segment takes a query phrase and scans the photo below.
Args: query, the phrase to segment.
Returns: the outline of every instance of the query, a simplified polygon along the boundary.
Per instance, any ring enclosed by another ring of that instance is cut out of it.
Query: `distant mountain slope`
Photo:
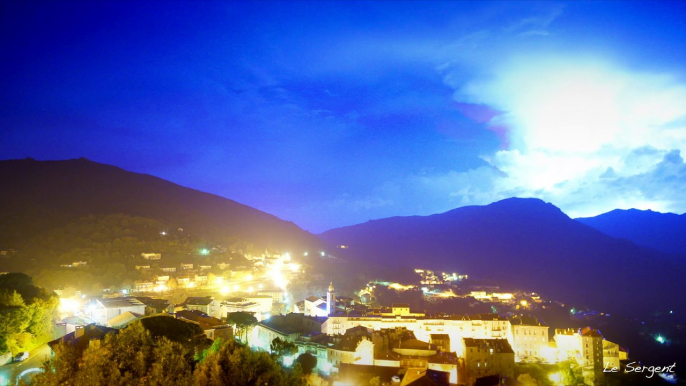
[[[679,215],[671,213],[662,213],[649,210],[644,211],[635,209],[623,210],[618,209],[594,217],[578,218],[576,220],[614,237],[627,239],[637,244],[666,252],[686,255],[686,214]]]
[[[222,197],[187,188],[153,176],[126,171],[120,168],[83,159],[60,161],[36,161],[29,159],[0,161],[0,179],[2,186],[0,192],[0,248],[16,248],[17,244],[23,242],[40,233],[64,225],[81,217],[91,215],[123,214],[154,219],[176,227],[180,227],[208,239],[215,237],[232,237],[249,242],[260,248],[293,249],[303,249],[322,244],[319,239],[290,222],[284,221],[272,215]]]
[[[484,206],[463,207],[445,213],[422,217],[394,217],[331,230],[319,236],[331,244],[345,244],[351,256],[359,258],[361,262],[368,260],[377,261],[390,266],[431,267],[455,271],[514,285],[541,292],[558,299],[591,306],[607,311],[620,310],[635,313],[661,307],[680,307],[686,310],[686,300],[673,294],[685,293],[684,268],[668,261],[666,254],[636,245],[628,241],[613,238],[571,219],[554,206],[535,199],[520,199],[512,198]]]

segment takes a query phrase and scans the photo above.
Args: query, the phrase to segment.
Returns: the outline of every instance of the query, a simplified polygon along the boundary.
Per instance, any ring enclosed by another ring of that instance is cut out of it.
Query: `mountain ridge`
[[[627,239],[637,244],[674,254],[686,254],[686,214],[663,213],[650,210],[628,209],[629,210],[616,209],[593,217],[578,218],[574,219],[614,237]]]
[[[651,302],[654,296],[667,296],[673,290],[685,290],[675,272],[684,273],[684,268],[673,261],[667,254],[612,237],[570,218],[555,206],[537,199],[511,198],[487,205],[463,207],[439,214],[416,217],[396,217],[332,230],[322,233],[320,237],[331,244],[345,244],[350,258],[400,265],[421,264],[480,277],[504,284],[516,285],[551,296],[608,310],[639,308],[628,299],[641,299],[640,307],[648,308],[669,302]],[[618,301],[603,301],[598,294],[613,294]],[[637,290],[641,282],[645,283],[645,290]]]
[[[293,223],[227,198],[186,187],[151,175],[127,171],[121,168],[80,158],[61,161],[11,160],[0,161],[0,180],[8,182],[0,192],[0,209],[5,215],[4,221],[0,221],[0,243],[12,248],[12,241],[34,235],[55,225],[87,215],[99,215],[119,213],[158,219],[176,226],[196,229],[212,236],[224,236],[229,233],[267,247],[284,249],[317,245],[321,243],[316,237]],[[15,229],[13,222],[29,223],[21,229]]]

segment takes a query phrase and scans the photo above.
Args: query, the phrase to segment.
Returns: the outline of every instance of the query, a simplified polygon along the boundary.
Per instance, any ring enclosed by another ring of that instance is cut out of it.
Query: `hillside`
[[[649,210],[639,210],[635,209],[623,210],[618,209],[594,217],[584,218],[577,218],[576,220],[614,237],[627,239],[637,244],[670,253],[686,255],[686,214],[679,215],[671,213],[662,213]]]
[[[0,250],[25,248],[31,240],[74,222],[86,216],[103,216],[118,214],[151,219],[165,225],[168,229],[155,229],[156,233],[165,230],[176,231],[181,227],[184,233],[211,242],[219,240],[235,240],[254,249],[268,248],[285,251],[295,251],[315,248],[322,243],[314,236],[295,225],[269,214],[225,198],[184,187],[153,176],[126,171],[117,167],[98,163],[83,159],[60,161],[38,161],[27,159],[0,161],[0,180],[3,186],[0,193]]]
[[[512,198],[484,206],[463,207],[445,213],[428,216],[398,217],[383,219],[324,232],[320,237],[333,245],[345,244],[350,255],[362,261],[373,261],[393,267],[400,265],[411,267],[419,266],[450,270],[543,293],[550,297],[606,311],[620,310],[635,313],[666,307],[686,309],[686,299],[672,295],[686,292],[686,286],[683,282],[684,269],[668,261],[667,254],[636,245],[626,240],[615,239],[570,218],[554,206],[536,199],[520,199]]]

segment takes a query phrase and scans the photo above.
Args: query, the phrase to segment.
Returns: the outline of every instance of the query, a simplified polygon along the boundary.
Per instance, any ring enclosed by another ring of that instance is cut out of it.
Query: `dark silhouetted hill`
[[[225,198],[184,187],[153,176],[126,171],[120,168],[83,159],[60,161],[38,161],[28,159],[0,161],[0,245],[1,249],[14,248],[40,234],[65,225],[85,216],[96,215],[122,214],[153,219],[202,237],[207,240],[233,238],[243,240],[257,248],[270,248],[283,251],[312,248],[322,244],[318,238],[295,225],[269,214]]]
[[[320,237],[333,245],[343,244],[348,246],[347,253],[361,262],[373,261],[392,267],[400,265],[416,268],[443,269],[543,293],[549,297],[578,305],[586,305],[602,311],[625,311],[633,313],[647,311],[662,307],[685,309],[686,299],[678,294],[686,293],[683,268],[669,261],[667,254],[634,244],[627,240],[616,239],[570,218],[553,205],[536,199],[522,199],[512,198],[484,206],[463,207],[445,213],[428,216],[398,217],[383,219],[324,232]]]
[[[649,210],[639,210],[635,209],[623,210],[618,209],[594,217],[578,218],[576,220],[611,236],[618,238],[625,238],[637,244],[670,253],[686,255],[686,214],[679,215],[671,213],[662,213]]]

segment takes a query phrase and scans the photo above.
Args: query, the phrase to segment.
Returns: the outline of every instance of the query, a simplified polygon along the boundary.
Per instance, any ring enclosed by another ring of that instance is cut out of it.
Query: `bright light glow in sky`
[[[0,78],[0,158],[62,159],[83,157],[168,179],[182,185],[218,194],[282,217],[314,232],[388,216],[438,213],[464,205],[485,204],[511,196],[540,198],[555,204],[572,217],[596,215],[617,208],[635,208],[682,213],[686,211],[686,167],[682,156],[686,150],[686,27],[684,2],[369,2],[182,2],[6,3],[0,16]]]

